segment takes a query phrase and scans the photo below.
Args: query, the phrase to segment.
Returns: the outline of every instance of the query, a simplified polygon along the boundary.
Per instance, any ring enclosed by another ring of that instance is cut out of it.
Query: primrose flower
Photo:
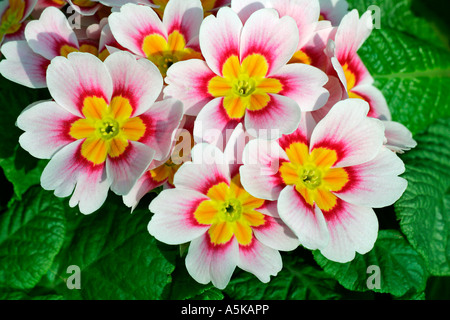
[[[308,132],[303,123],[293,134],[284,136],[277,141],[254,140],[249,142],[244,151],[243,159],[244,165],[240,168],[241,180],[244,187],[251,195],[259,198],[278,201],[278,211],[280,216],[298,237],[302,245],[310,249],[319,249],[324,256],[333,261],[344,262],[352,260],[356,252],[363,254],[371,250],[377,237],[378,221],[373,209],[391,205],[400,197],[406,188],[408,181],[397,176],[404,172],[404,164],[397,155],[383,146],[384,138],[384,128],[381,121],[366,116],[369,110],[368,102],[358,99],[348,99],[337,103],[321,121],[313,128],[312,132]]]
[[[78,204],[81,212],[87,214],[97,210],[105,201],[109,188],[119,195],[126,195],[138,179],[145,171],[153,159],[164,159],[169,151],[174,131],[178,128],[182,115],[182,104],[172,99],[156,102],[162,88],[162,78],[158,70],[151,62],[144,60],[137,61],[129,52],[118,52],[109,56],[104,63],[96,57],[87,53],[70,53],[67,58],[57,57],[53,59],[47,71],[48,88],[54,101],[40,102],[32,105],[22,112],[17,121],[18,127],[25,131],[19,138],[20,145],[32,155],[38,158],[51,159],[41,175],[41,186],[47,190],[54,190],[56,196],[66,197],[73,193],[69,204],[72,208]]]
[[[6,43],[2,46],[1,51],[6,58],[0,62],[0,72],[5,78],[25,86],[33,88],[43,88],[47,86],[46,79],[46,71],[50,62],[54,57],[61,56],[65,57],[72,52],[87,52],[99,57],[103,60],[110,54],[104,44],[107,39],[100,37],[100,43],[89,40],[78,40],[67,19],[61,11],[54,7],[48,7],[42,13],[39,20],[30,21],[25,28],[25,36],[26,40],[20,41],[13,41]]]
[[[328,91],[321,87],[329,80],[324,73],[318,69],[304,64],[286,64],[292,57],[298,45],[298,30],[295,21],[289,17],[280,17],[274,9],[262,9],[255,12],[243,24],[238,15],[231,8],[221,8],[215,16],[208,16],[200,27],[200,45],[205,61],[195,59],[176,63],[169,68],[166,80],[167,86],[164,90],[164,96],[179,99],[184,103],[185,113],[191,115],[198,115],[194,128],[194,136],[205,137],[208,130],[215,130],[223,133],[228,129],[234,129],[238,123],[244,123],[246,131],[252,129],[253,135],[276,129],[275,137],[294,131],[300,121],[301,109],[305,111],[320,108],[328,100]],[[205,142],[214,143],[223,135],[218,134]]]
[[[38,0],[5,0],[0,3],[0,43],[8,41],[22,39],[23,37],[23,31],[25,24],[25,19],[30,15],[34,8]]]
[[[320,11],[319,0],[292,0],[288,1],[268,0],[232,0],[231,7],[239,16],[244,24],[249,16],[256,11],[263,8],[272,8],[276,10],[281,17],[288,16],[294,19],[298,27],[299,41],[296,50],[294,54],[288,63],[302,63],[315,66],[325,71],[328,59],[324,53],[329,38],[333,35],[334,29],[329,25],[322,25],[319,23]]]
[[[168,68],[175,62],[195,58],[202,58],[198,44],[198,31],[203,18],[203,11],[199,0],[171,0],[166,7],[162,21],[151,7],[128,4],[121,7],[120,12],[115,12],[110,15],[109,20],[109,24],[113,35],[119,44],[137,56],[146,58],[152,61],[157,66],[164,77]]]
[[[253,197],[242,187],[238,171],[239,163],[234,161],[239,154],[234,153],[236,142],[243,133],[242,126],[238,125],[223,153],[213,145],[199,143],[192,150],[192,162],[185,162],[174,176],[175,188],[162,191],[150,204],[150,209],[154,214],[148,226],[149,232],[159,240],[168,244],[176,245],[190,242],[186,260],[186,266],[189,273],[199,283],[205,284],[212,281],[213,285],[221,289],[226,287],[236,266],[253,274],[263,282],[268,282],[271,275],[275,275],[282,269],[282,261],[278,250],[294,250],[298,245],[298,240],[279,218],[276,209],[276,202],[271,202]]]

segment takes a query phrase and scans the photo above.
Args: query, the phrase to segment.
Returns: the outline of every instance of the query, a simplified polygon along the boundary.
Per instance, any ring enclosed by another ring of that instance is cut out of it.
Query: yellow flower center
[[[142,45],[142,49],[149,60],[153,62],[159,69],[164,78],[165,77],[168,69],[173,63],[180,61],[196,58],[200,59],[202,58],[201,53],[197,52],[194,50],[186,47],[186,42],[183,35],[179,31],[175,30],[169,35],[167,40],[159,34],[152,34],[145,37]]]
[[[138,117],[131,118],[132,108],[128,99],[121,96],[114,97],[109,106],[104,99],[94,96],[89,96],[84,99],[82,112],[85,117],[76,121],[71,125],[69,133],[74,139],[85,139],[81,147],[81,153],[84,158],[96,165],[103,163],[108,156],[113,158],[122,155],[130,141],[137,141],[145,134],[146,126],[142,119]]]
[[[294,185],[296,189],[303,197],[306,202],[311,206],[315,204],[321,209],[325,211],[331,210],[337,204],[337,197],[331,192],[337,192],[346,186],[349,181],[349,173],[343,168],[331,168],[337,160],[337,154],[335,150],[324,148],[316,148],[310,153],[307,145],[299,142],[293,142],[286,150],[289,160],[282,163],[279,170],[281,177],[286,185]]]
[[[217,245],[227,243],[234,235],[240,245],[249,245],[253,238],[253,234],[252,227],[262,226],[265,222],[264,215],[256,210],[264,204],[264,200],[253,197],[247,192],[243,188],[240,182],[240,176],[236,175],[232,180],[229,186],[225,181],[212,186],[207,193],[209,200],[202,201],[194,213],[194,216],[198,223],[211,226],[208,231],[212,244]]]
[[[9,7],[4,13],[1,18],[0,25],[0,41],[6,34],[12,34],[16,32],[20,29],[21,25],[20,21],[24,18],[25,8],[25,0],[9,0]]]
[[[211,79],[208,84],[208,92],[215,97],[224,97],[224,107],[229,117],[233,119],[241,119],[245,114],[245,110],[260,110],[266,107],[270,101],[270,93],[275,94],[280,92],[283,88],[281,82],[277,79],[267,77],[268,67],[267,61],[261,54],[251,54],[240,63],[237,56],[233,55],[226,60],[222,68],[222,76],[217,76]]]

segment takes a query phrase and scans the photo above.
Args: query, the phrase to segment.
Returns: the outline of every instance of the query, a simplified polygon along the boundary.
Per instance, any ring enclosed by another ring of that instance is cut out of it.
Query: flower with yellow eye
[[[203,18],[203,12],[200,0],[171,0],[168,4],[164,12],[164,16],[162,20],[158,16],[153,9],[147,6],[142,6],[134,4],[127,4],[121,7],[120,12],[115,12],[110,15],[109,20],[109,24],[113,35],[119,44],[137,56],[146,58],[153,62],[159,69],[164,78],[168,68],[173,64],[179,61],[188,60],[194,58],[201,58],[200,49],[198,45],[198,31]]]
[[[38,0],[5,0],[0,3],[0,44],[3,42],[20,39],[23,37],[23,32],[25,23],[25,19],[30,15],[34,8]]]
[[[252,196],[243,188],[238,170],[240,161],[234,161],[236,155],[232,151],[243,133],[242,126],[238,125],[223,153],[214,146],[202,143],[196,145],[192,150],[192,162],[186,162],[178,170],[174,178],[175,188],[162,191],[150,204],[150,209],[154,214],[148,226],[149,232],[159,240],[168,244],[176,245],[190,242],[186,262],[186,267],[189,273],[196,281],[205,284],[211,281],[220,290],[226,287],[236,267],[252,273],[263,282],[268,282],[271,275],[275,275],[283,268],[279,250],[288,251],[295,249],[298,245],[298,241],[294,235],[280,219],[276,209],[276,202],[263,200]],[[213,159],[205,160],[213,153]]]
[[[48,7],[42,13],[39,19],[30,21],[25,28],[25,40],[8,42],[2,46],[1,51],[6,58],[0,62],[0,73],[7,79],[32,88],[43,88],[47,86],[46,79],[46,73],[48,65],[53,58],[59,56],[67,57],[70,52],[84,52],[92,54],[104,60],[109,54],[104,45],[99,51],[99,43],[89,40],[78,40],[76,33],[73,31],[68,21],[63,12],[54,7]],[[100,43],[105,43],[107,34],[103,33],[100,39]]]
[[[47,72],[48,88],[54,101],[43,102],[34,104],[22,112],[17,121],[17,125],[24,131],[19,140],[21,146],[36,158],[51,159],[41,175],[41,184],[45,190],[55,190],[55,195],[62,197],[72,195],[69,205],[74,206],[79,205],[80,211],[87,214],[97,210],[105,201],[109,189],[120,195],[127,194],[153,159],[161,160],[167,157],[173,136],[173,132],[178,128],[182,115],[182,104],[172,99],[155,102],[162,90],[162,78],[158,70],[151,62],[144,60],[137,61],[134,56],[126,52],[117,52],[108,57],[104,63],[93,55],[86,53],[69,53],[68,58],[57,57],[52,60]]]
[[[298,45],[299,33],[295,22],[290,16],[280,17],[276,10],[265,8],[252,13],[244,24],[236,13],[229,8],[223,8],[218,11],[217,16],[208,16],[200,27],[200,45],[205,61],[195,59],[178,63],[169,68],[166,80],[168,85],[164,90],[164,96],[177,98],[184,103],[186,115],[198,115],[194,129],[194,136],[206,136],[206,131],[215,129],[218,133],[217,138],[224,135],[225,130],[235,128],[238,123],[243,123],[247,131],[251,130],[254,136],[262,135],[273,129],[278,131],[273,134],[275,138],[283,134],[291,133],[297,127],[300,120],[301,111],[310,111],[320,108],[328,100],[328,91],[322,87],[328,80],[325,74],[315,67],[300,63],[287,64],[292,57]],[[216,143],[216,139],[213,135],[207,142]]]
[[[381,121],[368,117],[369,105],[361,99],[348,99],[337,103],[321,121],[311,131],[303,123],[294,133],[284,136],[277,141],[254,140],[249,142],[244,151],[244,164],[240,170],[242,184],[249,193],[258,198],[278,201],[278,211],[282,219],[298,237],[303,246],[310,249],[319,249],[324,256],[333,261],[344,262],[352,260],[356,252],[363,254],[371,250],[377,237],[378,221],[373,209],[388,206],[398,200],[406,188],[407,181],[397,176],[404,172],[404,164],[395,154],[383,146],[384,138],[384,127]]]

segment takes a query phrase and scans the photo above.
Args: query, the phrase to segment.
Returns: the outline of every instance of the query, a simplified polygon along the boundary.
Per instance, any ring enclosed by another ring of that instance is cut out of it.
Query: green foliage
[[[39,282],[41,278],[50,268],[53,260],[61,248],[64,240],[66,222],[64,205],[50,193],[42,191],[38,186],[29,191],[24,199],[20,202],[15,202],[0,218],[0,288],[15,289],[31,289]]]
[[[367,291],[371,289],[376,292],[392,294],[396,296],[402,296],[408,293],[424,292],[428,275],[425,263],[422,258],[408,243],[398,231],[394,230],[381,230],[374,247],[370,252],[364,255],[357,254],[353,261],[346,263],[339,263],[328,260],[317,251],[313,253],[318,264],[328,273],[338,280],[341,285],[350,290],[363,291]],[[372,288],[368,282],[373,284],[369,278],[371,274],[375,275],[375,271],[371,270],[370,266],[378,267],[380,272],[380,285],[378,289],[376,285]]]
[[[423,256],[431,273],[437,276],[450,276],[450,270],[450,140],[450,118],[440,120],[428,128],[426,132],[416,137],[418,144],[417,148],[405,154],[403,158],[406,163],[406,170],[404,177],[409,181],[409,187],[395,205],[397,215],[400,220],[401,229],[415,249]]]

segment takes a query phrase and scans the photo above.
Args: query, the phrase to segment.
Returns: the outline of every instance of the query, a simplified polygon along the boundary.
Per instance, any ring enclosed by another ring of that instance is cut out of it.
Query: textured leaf
[[[323,271],[308,264],[301,258],[292,255],[285,255],[283,258],[283,268],[276,277],[272,277],[271,281],[265,284],[261,282],[254,276],[247,272],[241,272],[233,277],[229,284],[225,289],[225,293],[233,299],[247,299],[256,300],[260,299],[277,300],[304,300],[308,299],[315,300],[332,300],[340,298],[340,294],[336,292],[337,282]]]
[[[172,281],[170,275],[173,271],[177,252],[176,248],[159,244],[147,231],[147,225],[150,219],[150,212],[146,209],[137,209],[131,214],[129,209],[125,207],[119,197],[110,195],[105,205],[97,212],[87,216],[68,218],[69,224],[74,221],[75,227],[70,232],[74,237],[67,240],[64,249],[58,257],[55,265],[57,269],[57,276],[53,277],[56,292],[66,299],[158,299],[162,298],[164,287]],[[68,289],[66,281],[73,274],[67,272],[67,268],[72,265],[78,266],[80,270],[80,277],[81,289]]]
[[[21,148],[18,146],[11,157],[0,159],[0,166],[3,170],[6,178],[12,183],[17,199],[21,200],[23,195],[31,186],[40,184],[40,176],[47,163],[47,160],[39,160],[34,158]]]
[[[375,80],[375,86],[381,90],[386,99],[394,120],[404,124],[415,134],[421,132],[439,118],[450,116],[450,97],[448,93],[450,89],[450,53],[392,29],[375,30],[358,52],[371,74]]]
[[[339,263],[328,260],[318,251],[314,251],[314,257],[319,265],[329,274],[339,281],[340,284],[347,289],[358,291],[369,291],[368,283],[369,277],[376,274],[369,266],[379,267],[380,281],[380,287],[373,286],[372,291],[383,293],[389,293],[399,297],[409,293],[420,293],[424,291],[428,275],[425,263],[421,257],[408,243],[398,231],[392,230],[381,230],[374,248],[368,253],[364,255],[357,254],[353,261],[346,263]]]
[[[0,217],[0,287],[12,289],[29,289],[34,287],[49,269],[55,257],[63,244],[66,223],[63,203],[49,193],[38,187],[28,191],[22,202],[14,202],[9,210]]]
[[[397,216],[400,220],[401,229],[414,248],[424,257],[430,272],[434,275],[450,275],[450,196],[449,192],[450,184],[450,119],[438,121],[429,128],[426,133],[416,137],[418,146],[403,156],[406,166],[406,173],[402,176],[408,180],[409,186],[403,195],[395,205]]]

